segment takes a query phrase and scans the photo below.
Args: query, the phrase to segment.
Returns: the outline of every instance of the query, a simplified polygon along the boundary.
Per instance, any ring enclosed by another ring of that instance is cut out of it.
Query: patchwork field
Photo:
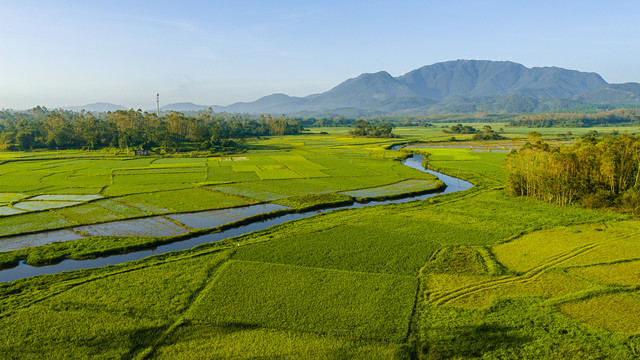
[[[411,191],[427,190],[435,185],[433,176],[404,167],[396,160],[405,155],[401,152],[386,150],[390,140],[360,139],[344,136],[326,136],[308,135],[260,141],[249,145],[251,151],[244,156],[216,157],[124,157],[105,152],[93,152],[31,153],[27,156],[11,157],[0,166],[0,237],[63,227],[105,222],[136,217],[227,208],[317,194],[330,194],[357,189],[378,187],[407,181]],[[401,196],[407,189],[393,186],[385,191],[386,196]],[[45,219],[39,224],[30,221],[28,213],[39,213],[34,217]],[[14,179],[20,179],[18,187]]]
[[[506,153],[473,152],[469,149],[422,149],[430,167],[473,181],[476,186],[467,191],[436,196],[428,200],[327,212],[215,243],[114,266],[42,276],[0,284],[0,342],[0,354],[6,359],[94,357],[98,358],[179,359],[195,358],[444,359],[490,358],[511,359],[630,359],[640,357],[640,221],[625,214],[554,205],[506,195],[501,165]],[[22,188],[0,189],[0,205],[10,208],[37,195],[58,195],[34,201],[83,201],[76,205],[0,217],[2,235],[56,228],[84,228],[83,232],[117,224],[109,221],[136,218],[130,228],[141,231],[158,226],[146,224],[159,214],[165,227],[188,231],[177,224],[192,211],[204,210],[233,216],[238,206],[269,202],[297,208],[419,191],[435,179],[398,163],[403,153],[385,149],[393,142],[332,134],[277,138],[252,143],[242,156],[210,158],[150,158],[42,159],[44,165],[68,175],[95,174],[96,179],[75,194],[54,176],[41,177]],[[133,237],[94,238],[1,253],[4,257],[64,257],[100,246],[99,240],[127,243]],[[164,182],[118,183],[157,174]],[[9,163],[11,170],[27,172],[28,165]],[[58,197],[64,194],[101,196],[97,197]],[[192,219],[195,228],[201,219]]]

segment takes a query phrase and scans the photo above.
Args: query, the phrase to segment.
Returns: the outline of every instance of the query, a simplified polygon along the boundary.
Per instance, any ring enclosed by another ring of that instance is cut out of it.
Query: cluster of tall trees
[[[570,146],[553,147],[537,138],[531,139],[518,151],[512,151],[505,160],[508,177],[508,189],[512,195],[534,197],[550,202],[567,205],[578,202],[587,207],[603,207],[616,206],[634,213],[640,212],[640,136],[619,135],[600,138],[588,137]]]
[[[444,130],[444,133],[455,134],[473,134],[472,140],[476,141],[483,140],[501,140],[506,138],[495,131],[488,125],[483,126],[482,130],[479,130],[471,126],[467,125],[457,124],[458,125],[451,126],[448,130]],[[499,130],[502,131],[502,129]]]
[[[445,133],[460,134],[473,134],[477,132],[477,131],[478,130],[471,126],[467,125],[457,124],[458,125],[451,126],[448,130],[444,130]]]
[[[178,111],[159,117],[154,113],[130,110],[104,113],[96,116],[91,113],[56,110],[50,111],[44,108],[38,107],[25,112],[0,111],[0,149],[34,149],[39,148],[58,149],[118,147],[170,148],[179,149],[187,146],[202,149],[218,149],[237,146],[237,140],[241,139],[271,135],[288,135],[300,133],[303,129],[297,121],[283,117],[273,117],[266,114],[250,120],[236,115],[216,114],[210,111],[203,111],[194,116],[186,116]]]
[[[510,121],[509,126],[538,127],[589,127],[597,125],[617,124],[626,123],[636,123],[640,122],[640,109],[636,108],[625,108],[593,113],[576,112],[566,113],[543,113],[517,116]]]
[[[295,118],[302,126],[307,127],[352,127],[357,124],[357,120],[349,118],[346,118],[342,116],[336,117],[327,117],[317,118],[313,117],[305,118]]]
[[[392,132],[393,126],[389,123],[383,123],[379,125],[374,125],[364,120],[358,120],[355,128],[350,131],[351,135],[368,137],[383,138],[391,138],[395,136]]]

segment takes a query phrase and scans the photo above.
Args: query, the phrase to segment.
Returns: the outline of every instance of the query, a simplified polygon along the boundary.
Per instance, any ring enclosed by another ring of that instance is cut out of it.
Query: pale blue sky
[[[150,109],[155,108],[155,93],[160,92],[162,104],[187,101],[205,105],[225,105],[239,101],[249,101],[277,92],[301,96],[328,90],[342,81],[365,72],[389,71],[394,77],[435,62],[459,59],[511,60],[529,66],[555,66],[598,73],[610,82],[640,81],[640,1],[545,1],[488,0],[408,1],[347,0],[337,1],[106,1],[18,1],[0,0],[0,108],[22,109],[43,105],[51,108],[104,101],[135,108]]]

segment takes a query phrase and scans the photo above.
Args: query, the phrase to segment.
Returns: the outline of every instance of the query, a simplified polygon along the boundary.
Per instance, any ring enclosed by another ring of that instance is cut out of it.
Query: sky
[[[610,83],[640,82],[640,26],[637,21],[640,1],[544,0],[464,0],[418,1],[338,0],[255,1],[243,0],[184,1],[108,0],[59,1],[0,0],[0,108],[19,110],[41,105],[49,108],[105,102],[136,109],[155,109],[157,92],[162,104],[189,102],[204,105],[226,105],[240,101],[251,101],[273,93],[301,96],[327,91],[345,80],[366,72],[388,71],[394,77],[437,62],[460,59],[509,60],[531,67],[552,66],[597,73]]]

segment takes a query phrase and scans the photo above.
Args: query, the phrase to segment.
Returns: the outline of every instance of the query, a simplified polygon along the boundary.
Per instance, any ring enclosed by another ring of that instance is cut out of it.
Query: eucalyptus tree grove
[[[73,149],[82,148],[91,149],[109,147],[137,147],[180,148],[187,145],[205,149],[228,147],[236,147],[236,139],[273,135],[288,135],[297,134],[302,131],[302,126],[295,120],[284,117],[274,117],[266,114],[254,119],[231,114],[215,114],[210,111],[204,111],[192,116],[187,116],[176,111],[160,117],[153,113],[131,110],[126,111],[122,110],[95,115],[87,112],[75,112],[59,110],[50,111],[45,108],[38,107],[26,112],[0,111],[0,149],[9,150],[45,148],[52,149]]]
[[[566,205],[578,202],[590,207],[618,206],[632,212],[638,212],[640,208],[640,137],[629,135],[619,135],[602,138],[588,137],[570,146],[554,147],[540,140],[526,143],[519,151],[512,151],[507,157],[505,162],[508,173],[508,189],[512,195],[535,197],[545,201]]]

